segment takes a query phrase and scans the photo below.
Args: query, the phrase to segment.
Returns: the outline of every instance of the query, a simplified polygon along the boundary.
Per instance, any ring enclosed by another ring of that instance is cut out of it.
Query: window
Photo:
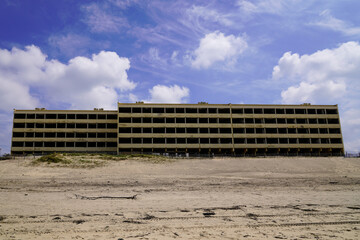
[[[232,113],[235,114],[243,114],[243,109],[232,109]]]
[[[131,113],[131,108],[121,107],[119,107],[119,113]]]
[[[219,108],[218,111],[219,114],[229,114],[230,113],[230,109],[228,108]]]

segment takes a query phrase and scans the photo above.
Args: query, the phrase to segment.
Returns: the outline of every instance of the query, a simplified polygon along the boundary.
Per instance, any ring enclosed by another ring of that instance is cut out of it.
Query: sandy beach
[[[360,159],[336,157],[332,158],[252,158],[176,159],[172,161],[157,163],[135,160],[109,161],[103,166],[87,168],[50,167],[46,165],[30,166],[31,158],[0,161],[0,239],[192,239],[360,239]]]

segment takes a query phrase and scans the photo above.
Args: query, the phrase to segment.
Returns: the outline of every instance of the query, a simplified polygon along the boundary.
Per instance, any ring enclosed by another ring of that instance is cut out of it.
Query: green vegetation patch
[[[89,153],[53,153],[33,160],[30,165],[40,165],[54,167],[84,168],[91,168],[103,166],[107,164],[111,161],[117,161],[130,160],[146,162],[151,163],[164,163],[173,161],[171,158],[163,156],[158,155],[142,154],[129,154],[113,155],[109,154]]]

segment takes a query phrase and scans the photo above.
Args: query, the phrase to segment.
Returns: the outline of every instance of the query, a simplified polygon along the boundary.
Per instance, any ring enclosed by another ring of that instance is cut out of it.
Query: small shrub
[[[36,162],[42,162],[50,164],[51,163],[60,163],[67,164],[71,163],[71,161],[63,158],[62,157],[60,154],[53,153],[53,154],[46,155],[41,157],[36,160]]]

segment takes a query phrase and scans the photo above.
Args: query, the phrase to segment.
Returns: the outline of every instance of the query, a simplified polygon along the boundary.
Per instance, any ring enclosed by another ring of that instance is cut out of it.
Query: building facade
[[[11,153],[16,154],[42,154],[48,152],[95,152],[120,153],[157,153],[201,155],[225,155],[248,156],[278,155],[293,156],[301,155],[320,156],[340,156],[344,154],[344,148],[337,105],[256,105],[234,104],[209,104],[205,103],[191,104],[148,104],[140,102],[136,103],[118,103],[118,109],[114,111],[105,111],[101,109],[96,109],[88,111],[34,109],[36,110],[14,110],[14,120]]]

